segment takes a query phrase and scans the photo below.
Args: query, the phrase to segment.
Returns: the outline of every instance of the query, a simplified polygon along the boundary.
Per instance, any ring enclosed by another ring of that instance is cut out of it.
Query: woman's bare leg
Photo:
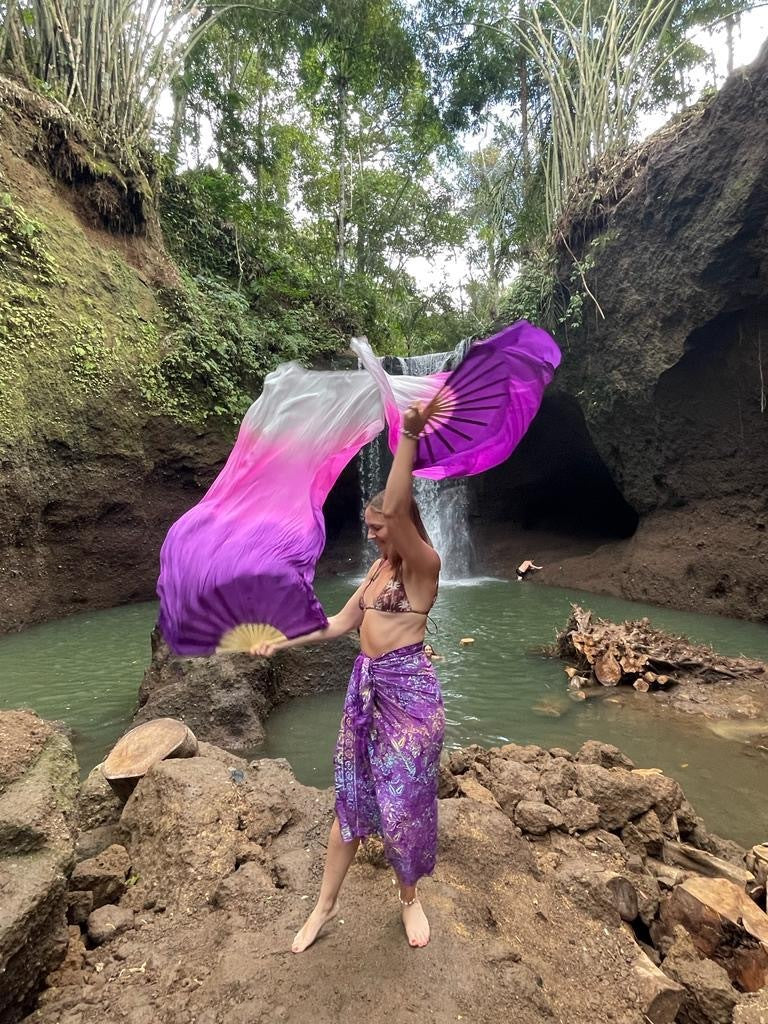
[[[314,942],[322,926],[334,917],[338,911],[337,897],[347,872],[355,856],[359,843],[357,839],[347,842],[342,839],[339,826],[338,819],[334,818],[328,841],[322,884],[316,905],[302,928],[295,937],[292,946],[292,951],[296,953],[302,952]]]
[[[428,944],[430,937],[430,929],[427,917],[418,898],[416,885],[405,885],[400,881],[399,890],[403,923],[409,943],[413,947],[423,947]],[[414,901],[411,905],[404,905]]]

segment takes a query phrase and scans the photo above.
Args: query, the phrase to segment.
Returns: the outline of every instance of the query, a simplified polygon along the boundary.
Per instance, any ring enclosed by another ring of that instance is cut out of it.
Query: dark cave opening
[[[636,531],[639,515],[625,500],[595,447],[578,403],[573,397],[563,393],[545,395],[540,411],[518,447],[506,463],[472,480],[472,514],[484,521],[510,521],[525,529],[543,530],[586,537],[627,538]]]

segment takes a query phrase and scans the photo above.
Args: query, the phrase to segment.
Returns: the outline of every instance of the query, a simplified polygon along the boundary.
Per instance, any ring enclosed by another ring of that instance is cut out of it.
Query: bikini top
[[[383,558],[378,567],[366,586],[359,600],[359,606],[361,610],[374,610],[389,613],[413,613],[428,616],[437,596],[437,591],[428,609],[424,611],[412,608],[401,579],[395,578],[389,581],[377,595],[372,605],[365,604],[365,594],[370,586],[377,578],[384,564]]]

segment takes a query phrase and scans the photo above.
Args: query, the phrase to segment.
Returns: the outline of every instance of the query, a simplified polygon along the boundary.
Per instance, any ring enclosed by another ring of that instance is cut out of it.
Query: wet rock
[[[93,907],[98,908],[106,904],[117,902],[126,890],[125,881],[131,866],[130,858],[127,850],[122,845],[113,845],[95,857],[78,863],[73,870],[70,880],[70,889],[77,891],[91,891],[93,895]]]
[[[93,911],[89,916],[87,922],[87,934],[93,945],[100,946],[120,934],[134,928],[134,911],[128,908],[107,904]]]
[[[556,809],[540,801],[528,800],[521,800],[516,806],[514,813],[514,821],[524,832],[534,835],[544,835],[551,829],[557,829],[563,827],[564,823],[563,815]]]

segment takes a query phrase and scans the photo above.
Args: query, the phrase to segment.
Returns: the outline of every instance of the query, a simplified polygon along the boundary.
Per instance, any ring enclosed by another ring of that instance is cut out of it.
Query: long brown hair
[[[429,546],[434,547],[424,525],[416,500],[411,496],[410,509],[410,517],[419,535]],[[383,515],[385,491],[381,491],[370,499],[366,506]],[[400,579],[402,570],[402,558],[395,550],[389,560],[392,566],[394,578]]]

